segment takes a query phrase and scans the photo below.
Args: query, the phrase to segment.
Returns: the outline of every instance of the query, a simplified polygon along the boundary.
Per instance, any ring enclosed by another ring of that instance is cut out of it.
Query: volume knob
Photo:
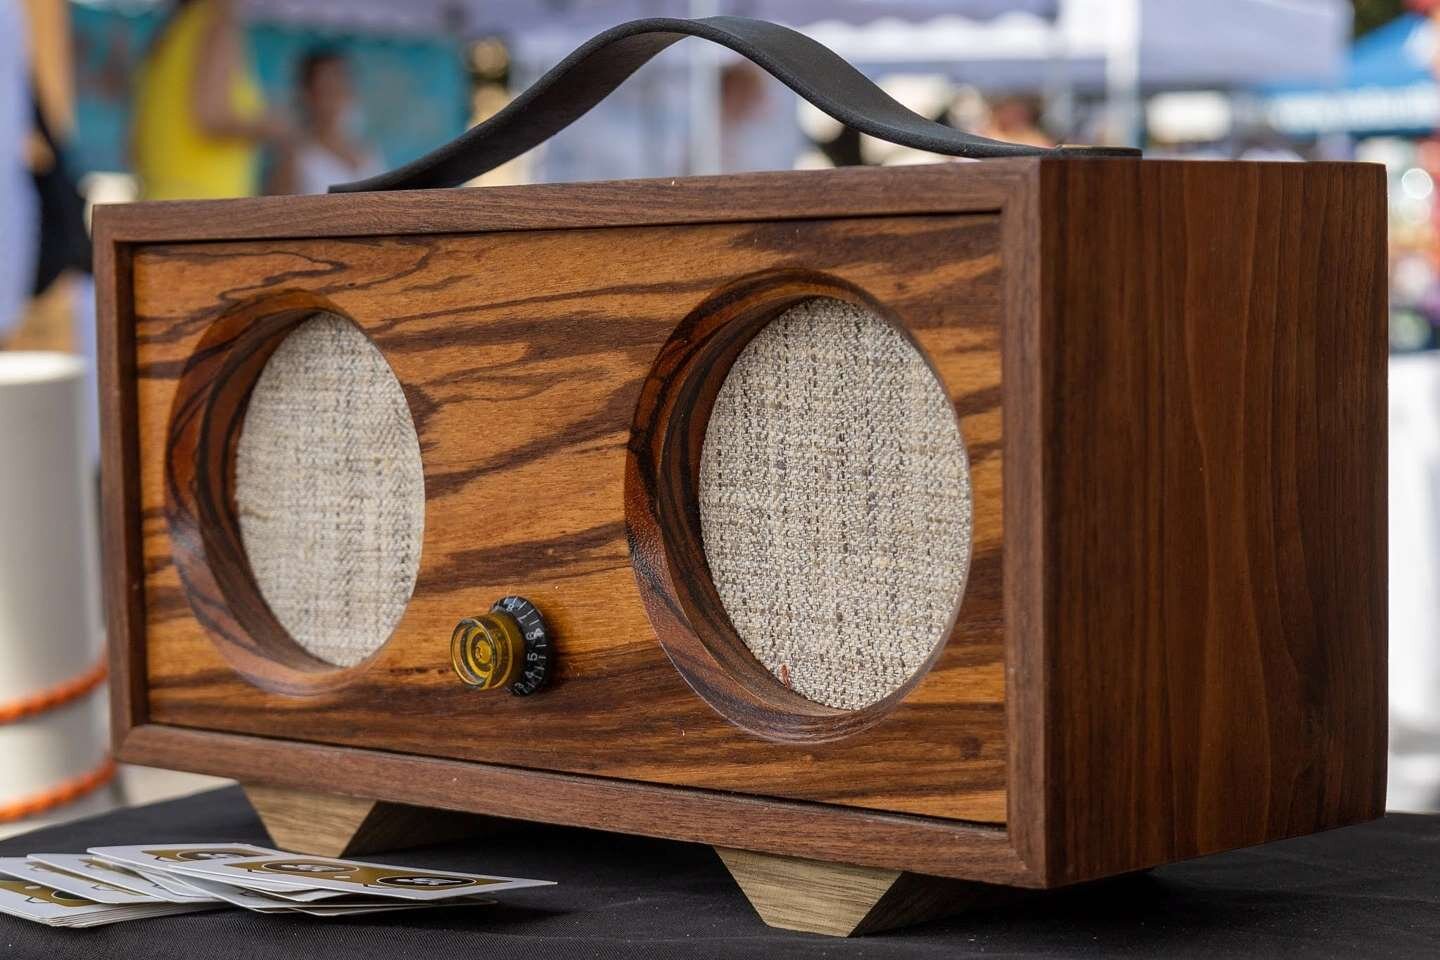
[[[529,695],[541,689],[548,680],[551,657],[550,637],[543,618],[534,604],[522,597],[510,596],[497,601],[487,613],[461,620],[452,634],[451,643],[452,668],[462,681],[480,690],[490,690],[508,686],[513,695]]]

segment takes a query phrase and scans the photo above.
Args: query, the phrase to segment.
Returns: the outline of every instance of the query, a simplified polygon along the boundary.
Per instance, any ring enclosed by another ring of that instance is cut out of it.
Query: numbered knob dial
[[[530,695],[544,687],[548,679],[551,661],[551,642],[544,620],[536,606],[522,597],[510,596],[497,601],[487,613],[460,621],[452,634],[451,647],[452,667],[462,681],[483,691],[508,687],[513,695]]]

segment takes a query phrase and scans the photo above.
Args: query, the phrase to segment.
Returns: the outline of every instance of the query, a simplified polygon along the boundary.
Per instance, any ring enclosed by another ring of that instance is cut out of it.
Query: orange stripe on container
[[[0,823],[21,820],[63,805],[109,782],[115,774],[116,766],[112,757],[108,757],[95,769],[38,794],[0,805]]]
[[[0,724],[13,722],[58,707],[85,695],[103,683],[108,673],[106,662],[101,661],[85,673],[61,683],[51,688],[9,703],[0,704]]]

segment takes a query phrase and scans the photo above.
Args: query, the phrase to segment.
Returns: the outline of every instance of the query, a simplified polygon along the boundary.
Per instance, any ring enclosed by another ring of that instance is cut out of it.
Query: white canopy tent
[[[1075,87],[1098,89],[1117,80],[1116,71],[1132,73],[1145,88],[1257,85],[1276,82],[1334,82],[1344,67],[1352,12],[1347,0],[1029,0],[403,0],[241,0],[252,18],[377,33],[415,32],[473,37],[504,34],[524,59],[536,65],[556,61],[594,33],[629,19],[660,16],[744,15],[777,21],[800,29],[860,66],[939,70],[958,80],[987,86],[1039,88],[1059,74]],[[166,6],[170,0],[78,0],[100,6]]]
[[[984,89],[1044,91],[1067,103],[1074,91],[1103,94],[1109,106],[1111,140],[1133,142],[1138,126],[1141,93],[1148,90],[1249,87],[1278,82],[1330,83],[1343,72],[1350,38],[1352,7],[1346,0],[1058,0],[1047,2],[887,0],[687,0],[631,0],[621,3],[592,0],[556,0],[532,6],[526,29],[515,34],[515,54],[524,74],[536,74],[603,26],[633,17],[687,11],[696,15],[723,12],[760,16],[793,25],[868,72],[932,73]],[[715,66],[726,54],[689,42],[676,53],[689,56],[692,99],[692,156],[713,155],[714,119],[705,106],[714,103]],[[547,8],[566,8],[580,17],[537,14]]]
[[[944,71],[961,80],[986,82],[994,86],[1039,86],[1059,62],[1071,84],[1099,90],[1106,84],[1106,61],[1117,57],[1136,61],[1140,83],[1147,88],[1244,86],[1281,81],[1330,82],[1342,72],[1350,39],[1351,5],[1343,0],[1118,0],[1059,0],[1053,17],[1020,10],[981,20],[949,15],[922,22],[888,18],[862,25],[832,18],[806,25],[805,32],[853,62],[866,65],[907,66]]]
[[[534,37],[565,40],[571,46],[592,34],[627,20],[654,17],[683,17],[725,14],[754,17],[792,25],[803,25],[823,20],[861,25],[888,17],[907,22],[923,22],[945,14],[980,20],[1014,12],[1053,17],[1060,0],[700,0],[454,0],[283,0],[243,0],[252,16],[293,23],[386,31],[457,33],[468,37],[497,34],[513,38]]]

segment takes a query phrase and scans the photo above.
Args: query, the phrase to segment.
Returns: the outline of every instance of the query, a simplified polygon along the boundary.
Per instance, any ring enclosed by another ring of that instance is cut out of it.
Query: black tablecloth
[[[389,862],[558,880],[559,886],[502,893],[501,905],[336,919],[263,916],[236,910],[131,922],[87,930],[55,930],[0,915],[0,957],[115,960],[138,958],[317,958],[455,958],[765,957],[1281,957],[1440,957],[1440,817],[1392,815],[1378,822],[1157,869],[1151,873],[1027,897],[1013,904],[891,933],[847,941],[775,930],[762,925],[709,847],[522,823],[479,840],[377,857]],[[238,787],[46,829],[0,842],[0,855],[81,851],[91,845],[173,841],[268,841]]]

